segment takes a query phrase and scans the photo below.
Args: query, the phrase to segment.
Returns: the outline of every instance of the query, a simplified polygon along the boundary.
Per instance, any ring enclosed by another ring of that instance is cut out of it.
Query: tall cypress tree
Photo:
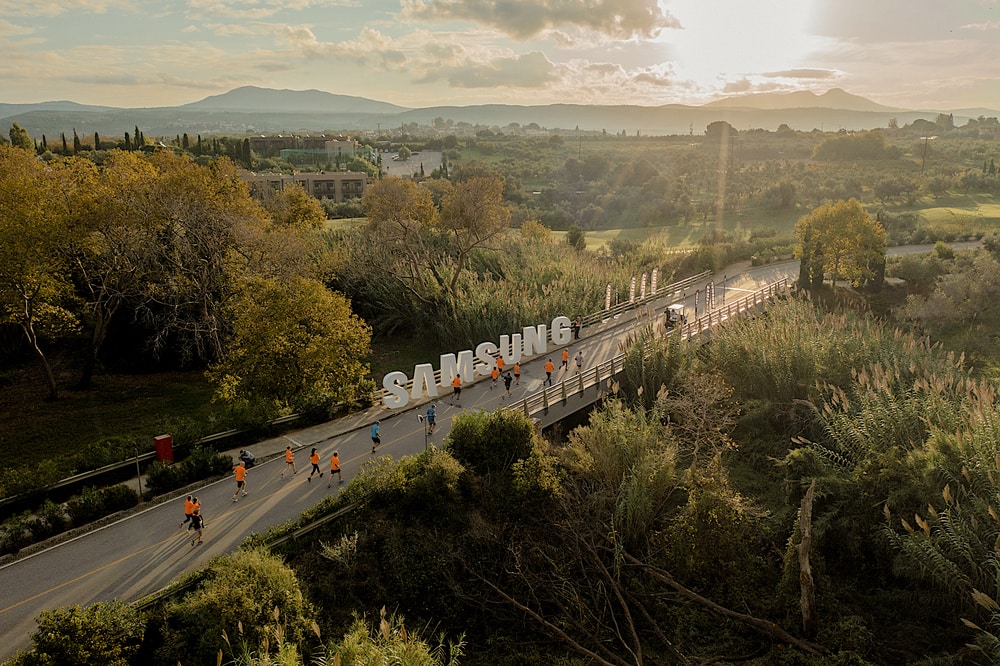
[[[73,153],[78,154],[82,149],[82,145],[77,132],[75,128],[73,128]]]
[[[184,133],[181,140],[181,146],[185,151],[189,150],[189,138],[187,133]]]
[[[99,133],[95,131],[94,136],[94,150],[98,152],[101,148],[101,143]]]
[[[197,142],[196,153],[198,156],[202,155],[202,139],[200,135],[197,135]]]
[[[61,133],[62,150],[62,154],[65,155],[69,154],[69,151],[66,136],[64,132]]]
[[[130,136],[127,130],[124,134],[124,150],[128,151],[132,151],[132,145]]]

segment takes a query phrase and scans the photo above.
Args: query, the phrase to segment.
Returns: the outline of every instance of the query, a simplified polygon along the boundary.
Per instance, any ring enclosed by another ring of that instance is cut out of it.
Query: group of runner
[[[188,530],[196,532],[191,541],[192,546],[201,544],[205,521],[200,510],[200,502],[189,494],[184,502],[185,519],[179,525],[189,524]],[[502,356],[498,356],[491,373],[492,381],[491,389],[497,382],[499,377],[503,376],[506,391],[504,397],[509,396],[512,383],[520,385],[521,367],[519,362],[514,364],[511,372],[503,373],[505,362]],[[236,484],[236,489],[232,497],[233,502],[238,501],[239,497],[247,495],[246,485],[247,469],[246,461],[243,455],[233,471]],[[320,456],[316,447],[312,447],[309,458],[312,467],[306,482],[311,482],[312,477],[317,474],[321,479],[325,473],[320,469]],[[334,473],[338,476],[339,483],[343,483],[339,452],[334,450],[330,460],[330,481],[327,487],[331,487]],[[292,447],[287,445],[284,454],[285,465],[279,477],[284,478],[284,473],[290,469],[293,476],[297,474]],[[381,422],[377,419],[371,427],[372,453],[376,453],[378,447],[381,443]],[[436,427],[436,403],[431,403],[426,412],[427,434],[432,434]],[[460,375],[456,375],[452,381],[453,393],[456,402],[460,400],[462,383]],[[552,385],[551,376],[555,366],[550,358],[545,364],[546,380],[542,383]],[[568,348],[562,351],[562,368],[568,371],[569,352]],[[583,356],[579,350],[575,358],[578,373],[582,370]]]
[[[321,478],[324,473],[320,468],[320,457],[317,448],[313,447],[310,452],[309,459],[311,466],[311,470],[306,482],[311,482],[312,477],[317,474]],[[339,483],[343,483],[340,459],[338,450],[334,450],[330,460],[330,481],[328,484],[328,488],[332,486],[332,479],[335,474],[338,476]],[[283,478],[285,471],[291,468],[293,475],[298,473],[294,461],[294,452],[289,444],[284,452],[285,462],[285,467],[280,476]],[[240,489],[240,479],[238,475],[239,466],[237,468],[237,493]],[[237,496],[234,493],[234,502]]]

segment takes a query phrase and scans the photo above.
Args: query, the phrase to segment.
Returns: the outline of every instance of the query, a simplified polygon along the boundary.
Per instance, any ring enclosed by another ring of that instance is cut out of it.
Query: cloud
[[[359,0],[186,0],[187,8],[186,13],[192,18],[208,18],[249,19],[258,20],[274,16],[282,12],[291,11],[301,11],[318,8],[356,7],[361,5]]]
[[[1000,21],[985,21],[987,22],[972,23],[960,26],[962,29],[985,32],[988,31],[995,31],[1000,30]]]
[[[527,54],[495,58],[487,62],[477,62],[469,61],[459,66],[439,69],[426,75],[424,82],[445,78],[453,88],[492,88],[497,87],[540,88],[556,80],[555,67],[543,53],[535,51]]]
[[[401,18],[432,21],[441,20],[454,20],[467,21],[491,27],[517,39],[526,40],[551,30],[566,27],[573,27],[595,32],[619,39],[644,38],[656,37],[663,28],[679,28],[679,23],[654,0],[621,0],[615,3],[604,0],[402,0]]]
[[[133,3],[126,0],[0,0],[0,16],[56,16],[77,10],[86,12],[103,14],[114,8],[127,9],[131,7]]]
[[[759,76],[767,78],[806,79],[826,79],[838,77],[838,74],[832,70],[820,69],[799,68],[780,71],[759,73]]]
[[[366,27],[362,30],[357,39],[339,42],[320,42],[310,28],[303,26],[280,26],[279,37],[293,48],[310,58],[346,59],[361,65],[384,69],[395,69],[406,63],[408,57],[400,50],[395,48],[391,38],[374,29]]]
[[[9,37],[22,36],[35,33],[37,29],[30,27],[12,23],[3,19],[0,19],[0,37]]]

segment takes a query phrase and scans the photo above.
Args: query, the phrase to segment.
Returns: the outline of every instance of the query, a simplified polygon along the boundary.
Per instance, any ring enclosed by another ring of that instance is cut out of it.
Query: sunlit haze
[[[490,103],[698,104],[738,94],[806,90],[821,93],[835,86],[885,105],[922,110],[1000,108],[1000,7],[997,0],[956,0],[946,3],[887,0],[354,0],[0,0],[0,103],[22,103],[59,100],[123,107],[169,106],[191,102],[245,85],[294,90],[314,89],[374,99],[412,107]]]

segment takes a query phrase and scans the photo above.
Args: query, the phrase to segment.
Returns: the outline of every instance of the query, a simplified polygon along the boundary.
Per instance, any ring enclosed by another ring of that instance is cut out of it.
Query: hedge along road
[[[429,401],[425,398],[394,414],[380,407],[260,443],[252,447],[259,459],[280,453],[290,444],[295,452],[296,474],[287,473],[283,455],[255,465],[247,475],[248,496],[231,501],[235,485],[232,475],[193,491],[199,497],[206,522],[203,545],[191,546],[191,533],[177,526],[183,518],[183,496],[138,511],[112,523],[0,567],[0,659],[7,659],[20,649],[28,649],[36,618],[42,610],[115,599],[133,602],[168,585],[180,575],[197,570],[214,557],[234,551],[247,536],[294,519],[329,494],[340,491],[337,483],[328,489],[330,455],[338,449],[346,486],[372,456],[369,423],[380,417],[382,444],[374,456],[389,455],[396,459],[423,451],[425,444],[424,424],[417,419]],[[619,353],[618,344],[647,319],[622,315],[618,322],[587,330],[570,344],[570,370],[560,370],[560,348],[522,364],[521,383],[511,387],[512,396],[506,399],[502,380],[494,388],[488,376],[463,387],[460,406],[454,403],[449,391],[437,400],[437,428],[430,441],[439,446],[449,431],[453,417],[465,409],[491,409],[513,403],[540,389],[545,376],[543,366],[549,355],[557,366],[552,378],[557,382],[575,373],[574,355],[582,350],[585,368]],[[725,293],[730,297],[738,297],[781,279],[798,277],[798,262],[785,262],[751,269],[744,263],[725,270]],[[324,477],[307,482],[310,468],[308,454],[313,445],[318,448]],[[931,245],[890,248],[890,255],[931,251]],[[716,284],[716,302],[721,305],[722,275],[711,278]],[[673,299],[666,298],[649,307],[660,314]],[[955,249],[970,247],[976,243],[957,243]]]

